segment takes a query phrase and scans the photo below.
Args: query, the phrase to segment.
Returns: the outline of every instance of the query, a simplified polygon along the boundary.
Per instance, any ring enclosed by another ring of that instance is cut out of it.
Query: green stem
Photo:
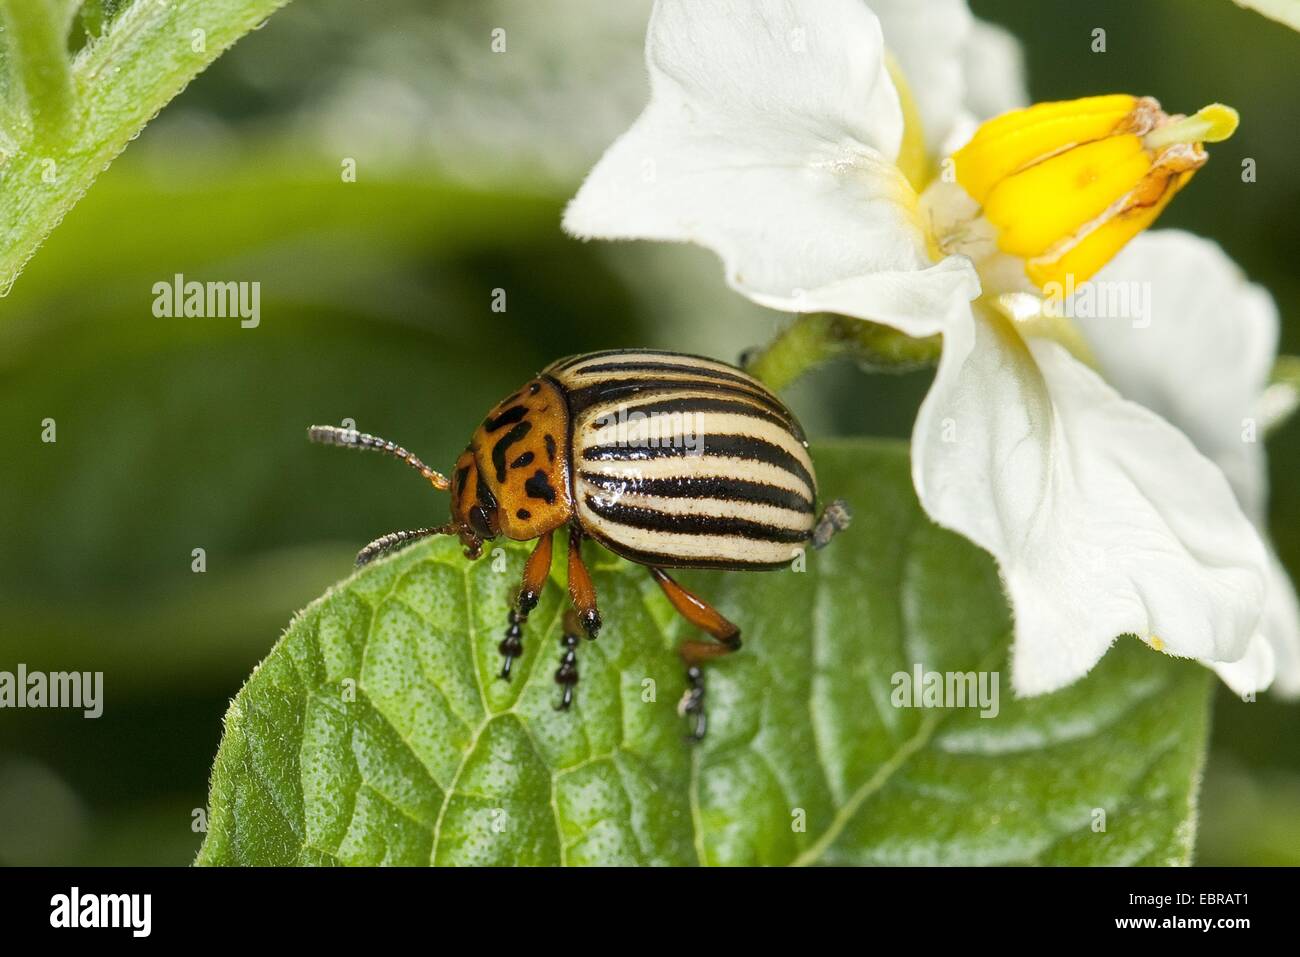
[[[921,338],[912,337],[890,327],[871,322],[849,319],[841,319],[847,326],[850,346],[848,350],[861,365],[874,371],[904,372],[935,365],[939,359],[942,347],[942,338],[938,335]]]
[[[836,317],[821,313],[798,314],[794,321],[746,363],[747,371],[775,391],[781,390],[814,366],[830,358],[838,352],[838,345],[831,331]]]
[[[83,29],[89,37],[96,38],[101,35],[108,20],[104,6],[105,0],[85,0],[80,9],[80,16]]]
[[[774,390],[783,389],[815,366],[836,357],[848,356],[870,371],[906,371],[934,364],[938,359],[941,343],[939,337],[913,338],[884,325],[828,313],[809,313],[800,315],[747,363],[747,370]]]
[[[9,38],[8,52],[13,61],[13,69],[25,95],[26,106],[32,127],[51,139],[61,138],[68,128],[75,101],[72,78],[66,51],[66,18],[63,14],[63,4],[53,0],[0,0],[0,13]]]
[[[1263,430],[1267,433],[1271,433],[1286,423],[1300,407],[1300,356],[1282,355],[1277,358],[1270,377],[1270,384],[1265,394]]]
[[[1270,379],[1271,383],[1277,383],[1289,385],[1300,391],[1300,356],[1282,355],[1277,357]]]

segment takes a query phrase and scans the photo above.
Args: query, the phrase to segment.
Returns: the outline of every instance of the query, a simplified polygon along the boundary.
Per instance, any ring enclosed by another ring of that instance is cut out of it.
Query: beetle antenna
[[[454,526],[446,526],[432,527],[392,532],[377,538],[362,549],[356,557],[356,566],[362,566],[389,552],[425,538],[443,534],[455,534]]]
[[[445,491],[450,487],[449,480],[442,474],[430,468],[411,452],[393,442],[353,429],[348,429],[332,426],[312,425],[308,431],[308,440],[317,443],[348,448],[369,449],[391,455],[405,462],[416,470],[438,490]]]

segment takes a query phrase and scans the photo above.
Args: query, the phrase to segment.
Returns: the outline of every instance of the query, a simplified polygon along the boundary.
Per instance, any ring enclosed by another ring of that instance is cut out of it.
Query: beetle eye
[[[495,535],[490,524],[488,514],[482,506],[474,505],[468,511],[468,521],[475,534],[482,538],[492,539]]]

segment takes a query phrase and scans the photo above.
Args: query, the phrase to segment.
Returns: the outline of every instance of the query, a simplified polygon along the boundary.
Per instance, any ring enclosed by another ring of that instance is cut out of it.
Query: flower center
[[[956,180],[982,208],[983,217],[995,228],[998,249],[1023,261],[1025,274],[1038,288],[1086,281],[1138,233],[1152,223],[1175,194],[1208,159],[1201,143],[1225,140],[1237,127],[1236,111],[1216,103],[1189,117],[1167,115],[1153,98],[1109,94],[1070,101],[1042,103],[994,118],[982,125],[971,140],[953,155]]]

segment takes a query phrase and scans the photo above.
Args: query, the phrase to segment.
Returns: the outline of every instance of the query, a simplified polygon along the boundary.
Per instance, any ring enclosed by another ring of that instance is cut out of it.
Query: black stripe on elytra
[[[524,437],[531,429],[532,423],[528,421],[523,421],[518,423],[500,438],[496,442],[492,450],[491,457],[496,473],[498,483],[504,483],[506,474],[506,455],[510,446]]]
[[[756,401],[777,414],[789,417],[790,413],[779,400],[755,387],[704,379],[610,378],[612,379],[567,391],[567,398],[571,414],[576,415],[598,403],[614,402],[647,392],[677,393],[689,391],[702,391],[721,396],[731,396]]]
[[[583,472],[579,476],[581,480],[613,493],[640,494],[668,498],[690,498],[742,502],[769,505],[804,514],[813,514],[814,504],[799,493],[767,483],[723,477],[681,477],[642,479]]]
[[[587,506],[597,515],[613,523],[650,531],[697,535],[733,536],[776,543],[800,543],[809,540],[811,530],[797,530],[782,528],[751,520],[734,517],[670,514],[651,509],[610,502],[589,494],[586,498]]]
[[[801,462],[785,448],[755,437],[739,435],[705,435],[699,449],[688,449],[684,445],[670,446],[595,446],[585,449],[582,456],[584,460],[592,462],[617,461],[643,461],[652,459],[693,455],[732,457],[761,462],[779,467],[801,479],[811,492],[816,487],[813,477]]]
[[[522,405],[516,405],[507,409],[494,418],[489,418],[484,420],[483,426],[487,432],[492,433],[508,425],[519,422],[527,415],[528,409]]]
[[[548,475],[544,470],[538,469],[524,484],[525,493],[529,497],[543,500],[549,505],[554,504],[556,497],[556,491],[550,483]]]
[[[647,415],[670,415],[676,413],[715,413],[749,415],[786,429],[802,442],[804,438],[802,430],[796,420],[787,413],[783,415],[744,400],[720,398],[705,396],[687,396],[656,399],[640,405],[629,405],[619,411],[629,414],[637,412]]]
[[[533,461],[535,457],[533,451],[526,451],[509,464],[512,469],[516,469],[525,467]]]
[[[549,433],[544,436],[544,443],[549,461],[554,462],[557,448],[555,438]]]

